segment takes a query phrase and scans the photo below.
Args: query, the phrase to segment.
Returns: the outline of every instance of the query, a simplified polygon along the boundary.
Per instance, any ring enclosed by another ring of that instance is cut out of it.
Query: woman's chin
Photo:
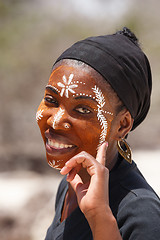
[[[60,158],[57,158],[57,156],[55,157],[46,152],[47,162],[50,167],[60,170],[64,167],[65,163],[71,158],[62,158],[64,159]]]

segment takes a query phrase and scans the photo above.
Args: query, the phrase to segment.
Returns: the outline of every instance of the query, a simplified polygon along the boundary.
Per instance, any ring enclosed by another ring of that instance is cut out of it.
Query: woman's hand
[[[106,152],[108,144],[106,142],[101,145],[98,151],[96,158],[85,152],[81,152],[69,160],[61,170],[61,174],[63,175],[67,174],[67,180],[71,185],[75,192],[77,196],[77,200],[80,208],[86,217],[91,228],[94,240],[105,239],[120,240],[122,239],[120,235],[116,220],[113,215],[109,206],[109,193],[108,189],[109,181],[109,170],[105,166]],[[90,177],[87,182],[83,178],[83,174],[80,174],[80,169],[85,168]]]
[[[109,204],[108,192],[108,188],[109,172],[105,165],[106,152],[108,144],[107,143],[103,143],[99,149],[97,154],[96,159],[92,156],[86,152],[82,152],[78,154],[69,160],[62,169],[61,172],[62,175],[68,174],[67,177],[67,181],[70,182],[70,183],[74,190],[77,196],[78,203],[81,210],[86,216],[90,214],[90,215],[98,213],[98,212]],[[82,178],[78,175],[78,173],[82,167],[86,169],[86,170],[90,176],[90,180],[88,182],[84,182]]]

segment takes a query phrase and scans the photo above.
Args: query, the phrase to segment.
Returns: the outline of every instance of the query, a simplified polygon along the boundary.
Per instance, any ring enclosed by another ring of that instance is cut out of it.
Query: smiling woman
[[[42,136],[45,145],[47,161],[50,166],[60,170],[61,175],[68,175],[62,181],[58,190],[56,202],[56,212],[53,222],[47,232],[46,240],[75,239],[110,239],[114,240],[123,239],[127,240],[138,239],[160,239],[159,223],[160,219],[160,200],[145,180],[132,159],[131,150],[125,139],[130,131],[136,128],[145,118],[149,110],[152,82],[150,66],[147,58],[138,45],[138,40],[130,30],[125,29],[112,35],[93,37],[77,42],[63,53],[57,60],[53,66],[52,72],[45,90],[44,97],[38,109],[36,117]]]
[[[107,91],[103,94],[101,90],[103,86],[103,82],[96,80],[89,71],[85,71],[84,67],[76,66],[71,66],[71,63],[62,62],[60,66],[56,67],[53,71],[46,87],[45,95],[40,105],[38,112],[40,117],[38,121],[46,147],[47,158],[49,165],[55,168],[61,169],[68,160],[75,155],[84,150],[92,155],[96,158],[96,151],[102,143],[106,140],[107,132],[109,130],[113,117],[113,109],[107,96]],[[48,124],[51,128],[46,128]],[[84,136],[84,130],[86,134]]]

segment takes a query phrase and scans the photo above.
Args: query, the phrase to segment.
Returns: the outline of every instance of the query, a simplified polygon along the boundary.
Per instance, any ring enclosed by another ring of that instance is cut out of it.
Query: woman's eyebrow
[[[46,88],[47,89],[48,89],[55,93],[56,94],[58,94],[58,89],[55,87],[51,85],[47,85]]]
[[[97,103],[96,99],[95,98],[91,96],[81,95],[82,96],[77,96],[73,98],[76,99],[88,99],[92,100]]]
[[[78,99],[89,99],[97,103],[96,99],[94,99],[96,98],[91,96],[93,95],[78,95],[80,96],[76,96],[73,98],[77,100]],[[59,90],[55,87],[51,85],[47,85],[46,88],[47,89],[48,89],[55,93],[55,94],[59,94]]]

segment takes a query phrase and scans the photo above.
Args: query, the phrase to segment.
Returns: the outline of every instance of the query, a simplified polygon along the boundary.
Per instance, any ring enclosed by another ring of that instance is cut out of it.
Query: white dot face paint
[[[44,110],[39,109],[41,110],[37,111],[36,116],[36,120],[37,122],[43,118],[43,114],[42,114]]]
[[[58,124],[62,117],[64,113],[64,109],[60,108],[56,114],[55,115],[53,121],[52,128],[55,129],[57,124]]]

